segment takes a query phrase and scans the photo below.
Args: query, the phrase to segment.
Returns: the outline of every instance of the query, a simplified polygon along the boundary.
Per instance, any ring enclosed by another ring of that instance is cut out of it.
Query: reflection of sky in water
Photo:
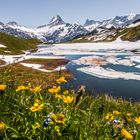
[[[118,65],[108,64],[101,67],[108,68],[108,67],[116,71],[127,72],[135,72],[140,73],[140,68],[136,68],[135,66],[130,66]]]

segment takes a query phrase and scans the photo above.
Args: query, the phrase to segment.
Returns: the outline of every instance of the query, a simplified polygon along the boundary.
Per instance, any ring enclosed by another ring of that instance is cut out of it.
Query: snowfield
[[[0,48],[6,48],[6,46],[2,44],[0,44]]]
[[[86,54],[109,55],[115,55],[124,54],[129,55],[132,53],[128,51],[130,51],[140,49],[140,43],[139,41],[137,42],[118,41],[113,41],[115,42],[96,43],[82,43],[64,44],[57,44],[50,46],[52,47],[40,48],[36,54],[53,53],[55,55],[70,55],[76,54],[74,55],[83,54],[87,55]],[[126,52],[127,50],[127,54]]]
[[[66,68],[65,66],[60,67],[60,66],[53,70],[48,70],[41,68],[45,65],[37,64],[33,64],[23,63],[19,63],[21,64],[26,67],[27,67],[38,70],[44,72],[48,72],[46,73],[53,72],[63,70],[67,69]]]
[[[29,56],[25,51],[25,54],[21,55],[0,55],[0,59],[6,62],[6,64],[0,66],[0,67],[7,66],[7,65],[16,63],[20,62],[24,60],[39,58],[40,59],[45,59],[43,60],[48,59],[63,59],[66,57],[60,56],[38,56],[30,54]],[[26,67],[32,68],[43,72],[52,72],[59,71],[61,68],[61,70],[65,70],[66,68],[65,66],[57,67],[56,69],[52,70],[47,70],[42,68],[43,66],[44,65],[36,64],[20,63],[22,65]]]

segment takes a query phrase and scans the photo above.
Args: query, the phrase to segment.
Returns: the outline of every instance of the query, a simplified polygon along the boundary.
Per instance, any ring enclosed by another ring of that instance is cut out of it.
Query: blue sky
[[[74,22],[78,22],[82,24],[84,23],[87,18],[96,20],[100,20],[107,19],[113,17],[117,15],[127,15],[130,13],[136,13],[140,14],[140,10],[139,6],[140,4],[140,0],[0,0],[0,21],[5,22],[3,23],[10,21],[15,21],[23,25],[34,27],[40,25],[46,24],[50,21],[52,17],[58,14],[62,17],[64,21],[72,23]]]

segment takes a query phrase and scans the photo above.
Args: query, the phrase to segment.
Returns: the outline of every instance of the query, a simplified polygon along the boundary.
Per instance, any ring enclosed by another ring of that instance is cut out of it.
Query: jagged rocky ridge
[[[140,19],[140,15],[136,14],[138,15],[130,14],[132,15],[124,16],[117,16],[114,18],[107,20],[100,21],[88,20],[86,22],[83,26],[75,23],[76,24],[72,24],[64,22],[60,16],[58,14],[57,16],[52,18],[50,22],[46,25],[43,25],[33,29],[34,28],[30,28],[23,26],[20,25],[15,22],[10,22],[6,24],[0,22],[0,32],[3,32],[8,34],[13,35],[16,37],[27,39],[32,39],[32,38],[41,40],[43,42],[53,42],[51,43],[58,42],[63,42],[74,39],[75,38],[79,36],[83,36],[89,34],[99,34],[104,33],[110,29],[126,28],[136,21],[137,21]]]

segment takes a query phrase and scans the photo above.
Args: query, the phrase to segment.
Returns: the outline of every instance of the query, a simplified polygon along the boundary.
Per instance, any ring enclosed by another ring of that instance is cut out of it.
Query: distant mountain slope
[[[57,42],[62,42],[67,41],[72,39],[78,35],[84,35],[88,33],[88,32],[82,25],[76,24],[72,24],[64,22],[60,16],[58,14],[55,18],[54,16],[49,23],[50,24],[40,26],[37,28],[33,28],[35,29],[25,27],[20,25],[15,22],[10,22],[6,24],[0,23],[0,32],[3,32],[12,35],[16,37],[27,39],[38,39],[42,41],[43,42],[48,42],[52,43]]]
[[[14,54],[23,53],[21,52],[27,50],[31,49],[35,49],[37,44],[41,43],[37,40],[33,39],[24,40],[26,39],[21,39],[14,37],[14,36],[3,33],[0,33],[0,44],[4,44],[3,45],[7,47],[5,48],[0,48],[0,53],[5,54],[12,54],[10,53]]]
[[[85,24],[83,25],[82,25],[75,23],[73,24],[65,22],[62,18],[58,15],[52,18],[48,24],[39,26],[40,27],[34,28],[30,28],[23,26],[20,25],[15,22],[10,22],[6,24],[0,22],[0,32],[6,33],[22,39],[37,39],[43,42],[52,43],[57,43],[66,42],[74,39],[79,37],[80,36],[91,36],[91,38],[86,38],[83,40],[90,41],[98,41],[103,40],[110,41],[114,40],[114,36],[116,36],[118,30],[124,29],[126,28],[134,27],[134,23],[136,27],[139,23],[138,22],[140,19],[140,14],[129,14],[131,15],[123,16],[117,16],[111,19],[100,21],[91,20],[87,19]],[[135,23],[136,21],[136,25]]]
[[[129,14],[131,15],[123,16],[117,16],[111,19],[103,20],[103,21],[87,20],[85,24],[84,25],[85,28],[89,31],[91,31],[95,29],[96,28],[100,27],[111,28],[111,27],[118,28],[124,28],[128,26],[134,22],[135,21],[139,19],[140,19],[140,14]]]
[[[136,41],[140,40],[140,23],[138,26],[124,29],[123,33],[126,34],[122,36],[121,39],[125,41]]]
[[[120,29],[112,29],[114,28],[107,29],[103,29],[101,30],[100,28],[100,32],[96,30],[95,30],[91,33],[87,35],[83,36],[79,36],[69,42],[73,43],[88,42],[105,42],[114,41],[118,38],[119,38],[124,41],[136,41],[140,40],[140,23],[136,22],[136,23],[129,27],[130,28]],[[136,25],[138,26],[135,26]]]

